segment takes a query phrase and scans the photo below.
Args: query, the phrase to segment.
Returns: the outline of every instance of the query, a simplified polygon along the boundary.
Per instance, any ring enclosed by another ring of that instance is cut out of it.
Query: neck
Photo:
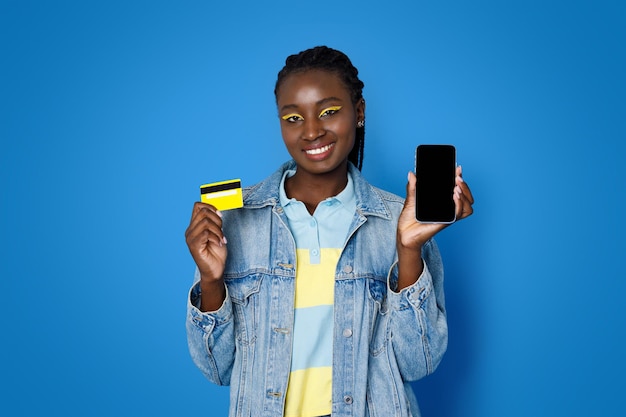
[[[295,175],[286,179],[285,184],[285,190],[287,197],[295,199],[304,203],[308,210],[312,215],[319,203],[327,198],[335,196],[345,189],[348,180],[347,173],[347,164],[345,166],[332,172],[313,175],[297,169]]]

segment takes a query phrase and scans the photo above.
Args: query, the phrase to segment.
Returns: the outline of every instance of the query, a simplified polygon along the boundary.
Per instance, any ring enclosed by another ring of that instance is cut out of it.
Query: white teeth
[[[307,154],[314,155],[320,154],[325,152],[329,150],[334,144],[329,144],[329,145],[319,148],[308,150],[305,151]]]

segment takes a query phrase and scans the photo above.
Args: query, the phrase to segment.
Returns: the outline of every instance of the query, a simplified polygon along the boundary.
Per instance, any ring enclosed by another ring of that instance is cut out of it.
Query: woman
[[[371,186],[360,174],[364,143],[365,104],[358,72],[345,54],[326,47],[316,47],[288,57],[278,76],[275,93],[284,144],[293,159],[264,181],[244,190],[244,208],[221,213],[209,205],[196,202],[185,238],[197,266],[196,279],[189,296],[187,328],[190,351],[195,364],[216,384],[230,385],[230,416],[419,416],[419,409],[409,383],[434,371],[447,347],[447,327],[444,304],[442,263],[433,237],[444,225],[418,223],[414,215],[416,175],[409,173],[406,200]],[[472,215],[473,197],[458,168],[454,196],[457,220]]]

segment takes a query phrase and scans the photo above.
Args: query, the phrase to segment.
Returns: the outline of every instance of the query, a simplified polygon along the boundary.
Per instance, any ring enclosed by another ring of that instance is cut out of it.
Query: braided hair
[[[285,65],[278,74],[274,92],[276,97],[281,84],[288,75],[313,69],[323,70],[336,73],[349,91],[354,105],[363,100],[362,91],[364,84],[358,77],[358,70],[353,65],[347,55],[337,50],[324,46],[318,46],[287,57]],[[361,171],[363,160],[365,127],[356,127],[355,144],[348,157],[349,161]]]

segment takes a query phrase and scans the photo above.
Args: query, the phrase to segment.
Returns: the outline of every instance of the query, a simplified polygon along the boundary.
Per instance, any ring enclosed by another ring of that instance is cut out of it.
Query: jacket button
[[[353,269],[350,265],[345,265],[343,268],[343,272],[346,273],[351,273]]]
[[[353,403],[353,398],[351,396],[345,395],[343,399],[344,399],[344,403],[349,405]]]
[[[288,328],[274,328],[274,331],[281,334],[289,334],[290,332]]]
[[[352,330],[348,328],[347,328],[343,330],[343,333],[342,333],[345,338],[348,338],[352,336]]]

